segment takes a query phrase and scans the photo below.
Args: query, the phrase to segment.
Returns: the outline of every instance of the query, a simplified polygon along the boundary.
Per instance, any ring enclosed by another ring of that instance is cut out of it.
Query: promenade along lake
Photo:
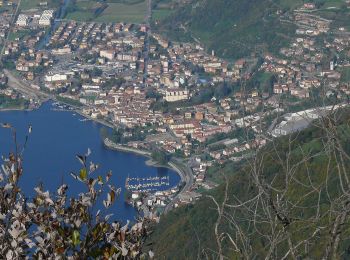
[[[71,112],[54,111],[53,103],[47,102],[40,109],[32,111],[10,111],[0,112],[0,122],[8,122],[16,128],[19,143],[23,144],[28,130],[28,126],[32,125],[33,129],[24,154],[24,173],[20,182],[21,189],[29,196],[34,196],[33,188],[42,182],[45,191],[56,192],[57,187],[63,183],[69,184],[69,195],[76,196],[85,189],[84,185],[71,177],[70,172],[78,172],[81,166],[76,158],[76,154],[85,154],[89,147],[92,152],[89,159],[101,167],[93,174],[105,176],[110,169],[113,174],[111,181],[114,186],[122,188],[122,192],[115,204],[107,213],[113,213],[118,220],[135,220],[136,210],[125,203],[124,195],[125,191],[125,182],[127,177],[160,177],[169,176],[170,184],[166,189],[175,186],[180,182],[180,178],[176,172],[171,169],[150,167],[145,164],[147,158],[133,154],[110,150],[104,146],[100,134],[101,125],[92,121],[87,121],[81,116]],[[0,155],[6,155],[14,149],[13,140],[9,129],[0,128]],[[97,206],[103,208],[102,203]]]

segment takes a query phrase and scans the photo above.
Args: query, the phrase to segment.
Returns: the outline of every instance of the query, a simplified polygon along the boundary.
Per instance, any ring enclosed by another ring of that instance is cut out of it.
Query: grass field
[[[22,39],[22,38],[31,34],[31,32],[32,31],[28,30],[23,29],[25,30],[21,30],[14,32],[10,32],[9,39],[11,41],[12,41],[18,38],[18,39]]]
[[[117,3],[107,2],[108,7],[104,9],[102,13],[96,16],[95,13],[96,9],[100,7],[100,4],[95,1],[91,0],[78,0],[76,4],[76,10],[73,12],[67,14],[66,19],[81,21],[86,21],[107,22],[118,22],[139,23],[143,23],[146,10],[147,6],[146,1],[142,0],[136,0],[124,2]]]
[[[167,17],[173,13],[173,10],[169,9],[155,9],[157,10],[153,10],[152,15],[153,20],[161,20]]]
[[[94,14],[90,12],[80,11],[76,11],[71,13],[70,14],[69,12],[65,18],[69,20],[82,21],[91,21],[95,18]]]
[[[145,1],[137,4],[128,5],[130,4],[113,3],[109,3],[108,6],[100,16],[95,19],[95,21],[102,22],[120,22],[139,23],[143,23],[146,11],[147,6]]]
[[[342,7],[343,4],[344,6],[345,2],[344,0],[327,0],[323,7],[323,8],[327,8],[334,7],[338,8]]]
[[[20,5],[21,10],[37,9],[40,8],[46,9],[47,8],[46,6],[42,7],[41,7],[38,5],[42,2],[47,2],[48,4],[48,8],[56,8],[60,5],[60,1],[58,0],[22,0],[21,3],[21,7]]]

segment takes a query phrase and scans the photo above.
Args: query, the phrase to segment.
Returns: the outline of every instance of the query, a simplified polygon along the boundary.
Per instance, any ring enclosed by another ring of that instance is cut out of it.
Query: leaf
[[[56,253],[60,255],[62,255],[64,252],[65,251],[64,247],[58,247],[60,248],[56,248]]]
[[[79,177],[84,181],[87,179],[87,172],[85,168],[82,168],[80,171]]]
[[[105,216],[105,221],[109,221],[108,220],[112,215],[113,217],[113,214],[109,214]]]
[[[76,173],[75,175],[72,171],[70,174],[73,178],[77,180],[77,178]]]
[[[150,250],[148,253],[150,258],[153,259],[154,258],[154,254],[153,251]]]
[[[78,230],[74,230],[72,236],[72,242],[74,246],[78,246],[76,245],[80,244],[80,234]]]
[[[59,196],[63,195],[68,188],[69,187],[65,184],[64,184],[60,186],[57,191],[58,195],[61,195]]]
[[[106,177],[106,181],[107,183],[112,175],[112,173],[113,172],[109,171]]]
[[[13,185],[11,183],[7,183],[4,188],[5,191],[9,190],[13,188]]]
[[[30,208],[34,208],[37,206],[33,203],[27,203],[27,206]]]
[[[31,248],[35,246],[35,243],[31,242],[33,241],[27,238],[24,239],[24,240],[28,247]]]
[[[111,202],[112,204],[115,200],[115,193],[112,189],[110,192]]]
[[[101,186],[103,184],[103,180],[102,176],[98,176],[98,182]]]
[[[44,245],[44,239],[42,237],[38,236],[36,236],[35,239],[40,245]]]
[[[9,252],[6,253],[6,259],[8,260],[12,260],[14,255],[13,251],[11,249],[7,251]]]
[[[45,202],[49,204],[50,205],[54,205],[54,203],[51,198],[49,198],[49,197],[45,199]]]
[[[80,162],[82,165],[85,165],[86,159],[86,157],[81,155],[76,155],[76,157]]]
[[[12,128],[11,124],[7,123],[1,123],[1,127],[6,128]]]
[[[125,248],[124,243],[121,250],[122,252],[122,256],[126,256],[128,253],[128,249]]]
[[[7,177],[9,175],[9,171],[7,169],[4,165],[1,165],[1,167],[3,171],[3,172]]]

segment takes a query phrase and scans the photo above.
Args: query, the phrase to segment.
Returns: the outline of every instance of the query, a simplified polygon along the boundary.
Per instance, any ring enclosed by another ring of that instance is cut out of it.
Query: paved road
[[[147,10],[145,16],[145,23],[147,27],[147,28],[144,46],[145,50],[144,55],[144,71],[143,82],[145,85],[148,75],[148,69],[149,53],[150,43],[149,39],[151,32],[151,27],[152,7],[152,0],[147,0]]]
[[[19,1],[16,8],[15,12],[14,12],[12,20],[10,24],[10,28],[7,35],[2,48],[0,54],[0,63],[2,60],[3,54],[5,49],[7,45],[7,44],[11,31],[15,24],[15,22],[17,18],[18,13],[20,9],[21,1],[23,0],[19,0]]]
[[[5,69],[4,72],[5,74],[8,78],[8,86],[12,88],[26,96],[28,98],[38,101],[46,100],[51,97],[50,95],[35,89],[31,87],[29,83],[22,80],[18,78],[9,71]]]
[[[181,194],[188,192],[191,188],[194,182],[194,178],[192,170],[186,165],[184,165],[182,161],[178,159],[175,158],[170,162],[174,168],[178,168],[179,171],[178,171],[181,176],[182,181],[185,182],[185,186],[183,188],[171,201],[165,208],[164,213],[166,214],[175,207],[174,206],[174,205],[178,199]]]

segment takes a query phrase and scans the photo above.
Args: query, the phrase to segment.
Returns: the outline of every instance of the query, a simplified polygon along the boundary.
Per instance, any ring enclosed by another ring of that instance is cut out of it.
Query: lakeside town
[[[0,14],[0,43],[4,68],[0,75],[0,93],[6,104],[13,104],[32,109],[38,107],[45,100],[52,99],[71,106],[88,118],[106,123],[114,129],[112,134],[103,136],[105,144],[112,148],[144,153],[160,164],[172,164],[182,176],[182,183],[176,188],[151,193],[133,189],[130,196],[132,203],[152,215],[160,209],[165,212],[182,204],[191,203],[200,197],[202,191],[216,187],[220,181],[220,176],[215,176],[213,169],[228,163],[238,163],[243,160],[275,138],[304,129],[314,120],[333,108],[332,103],[316,103],[320,93],[329,100],[336,100],[338,105],[345,105],[348,101],[350,82],[350,33],[347,28],[334,26],[333,21],[312,12],[317,8],[313,3],[307,3],[287,15],[280,15],[281,22],[294,24],[296,28],[290,47],[280,49],[278,56],[266,52],[261,56],[256,55],[233,61],[225,60],[216,56],[214,51],[205,49],[201,44],[172,42],[160,34],[153,32],[148,24],[83,22],[62,20],[56,21],[56,9],[47,9],[44,1],[39,9],[23,13],[14,8],[12,13],[4,12]],[[253,84],[254,80],[264,80],[264,86],[257,87]],[[2,0],[1,5],[13,2]]]

